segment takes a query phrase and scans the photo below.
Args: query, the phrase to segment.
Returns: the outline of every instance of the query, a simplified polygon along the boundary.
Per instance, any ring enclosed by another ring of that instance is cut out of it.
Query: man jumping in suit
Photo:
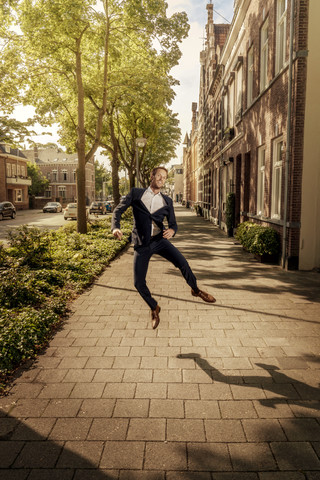
[[[157,167],[152,170],[150,186],[146,188],[133,188],[127,196],[118,204],[113,213],[111,229],[115,237],[121,239],[123,234],[120,228],[121,215],[131,206],[133,211],[134,223],[132,234],[132,239],[134,246],[134,285],[151,310],[152,328],[156,329],[160,321],[160,307],[157,302],[151,295],[146,283],[146,277],[150,259],[153,254],[157,254],[170,261],[175,267],[179,268],[187,283],[191,288],[191,294],[207,302],[212,303],[216,301],[214,297],[198,288],[196,279],[186,259],[174,245],[168,240],[175,235],[177,228],[172,199],[160,192],[167,178],[167,169],[163,167]],[[168,228],[164,228],[163,221],[166,216],[168,223]]]

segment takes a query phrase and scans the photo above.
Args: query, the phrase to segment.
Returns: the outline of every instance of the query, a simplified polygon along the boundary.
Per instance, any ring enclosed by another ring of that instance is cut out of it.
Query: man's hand
[[[119,240],[121,240],[123,235],[123,232],[119,229],[114,229],[112,233],[113,233],[114,237],[118,239]]]
[[[171,228],[167,228],[169,229],[164,230],[163,237],[167,239],[169,239],[173,237],[175,233],[175,231]]]

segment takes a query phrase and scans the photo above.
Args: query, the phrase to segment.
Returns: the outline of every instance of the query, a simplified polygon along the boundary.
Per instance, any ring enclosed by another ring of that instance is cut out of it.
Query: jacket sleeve
[[[111,225],[111,229],[112,231],[115,229],[120,229],[120,223],[122,214],[131,206],[133,197],[133,190],[131,190],[127,196],[126,194],[126,197],[122,199],[116,207],[113,212]]]
[[[167,218],[168,220],[168,224],[169,228],[173,229],[176,235],[178,228],[175,216],[172,199],[170,197],[169,200],[169,213]]]

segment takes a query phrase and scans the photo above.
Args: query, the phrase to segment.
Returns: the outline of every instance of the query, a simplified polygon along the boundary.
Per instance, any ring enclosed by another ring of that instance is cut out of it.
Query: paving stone
[[[51,383],[53,384],[48,384],[44,385],[41,392],[38,397],[39,398],[52,399],[57,398],[67,398],[70,396],[71,392],[73,389],[75,384],[73,383]]]
[[[148,418],[146,419],[131,419],[130,422],[127,436],[127,440],[141,440],[164,441],[166,438],[166,419],[154,419]]]
[[[199,399],[199,388],[197,384],[169,384],[168,387],[168,398],[173,399]]]
[[[257,418],[257,414],[253,406],[253,402],[249,401],[240,400],[238,401],[219,401],[219,404],[221,412],[222,418],[230,419]]]
[[[185,443],[181,442],[169,442],[165,443],[161,442],[147,442],[146,446],[144,468],[147,470],[187,470],[187,462],[186,447]]]
[[[50,469],[44,468],[46,469],[32,469],[28,478],[28,480],[72,480],[74,475],[74,470],[72,469]]]
[[[151,383],[153,384],[145,383],[141,383],[143,384],[138,384],[136,390],[135,394],[135,398],[166,398],[167,394],[167,384],[163,383]]]
[[[239,444],[229,444],[229,449],[231,457],[234,470],[239,471],[263,471],[276,470],[277,466],[269,446],[267,443],[241,443]]]
[[[157,382],[162,383],[162,382],[171,383],[177,383],[182,382],[182,371],[179,369],[155,369],[153,375],[153,382]]]
[[[16,442],[2,440],[1,442],[0,457],[0,462],[1,468],[5,469],[10,467],[15,461],[17,457],[23,448],[24,446],[24,442],[20,441],[14,441]]]
[[[78,417],[92,417],[96,418],[105,417],[111,417],[114,410],[115,404],[115,399],[104,399],[87,399],[83,401],[80,408],[78,412]]]
[[[186,418],[220,418],[220,411],[219,406],[217,401],[213,400],[185,400],[185,410]]]
[[[127,433],[129,421],[128,419],[112,418],[95,418],[92,422],[89,433],[87,439],[90,440],[100,440],[104,441],[113,440],[125,440]]]
[[[122,381],[124,374],[124,370],[122,369],[115,369],[110,368],[106,369],[100,369],[96,370],[96,372],[92,381],[93,383],[96,382],[100,383],[107,382],[112,382],[110,383],[118,382],[122,382]]]
[[[30,472],[28,469],[20,470],[13,470],[3,468],[0,470],[1,478],[4,480],[26,480]]]
[[[204,423],[206,435],[207,442],[216,442],[220,443],[227,442],[225,443],[238,442],[245,442],[246,438],[241,424],[240,420],[205,420]]]
[[[119,476],[119,471],[117,470],[103,469],[101,468],[97,469],[90,468],[92,469],[87,469],[81,468],[83,469],[76,469],[74,478],[71,480],[118,480]]]
[[[280,470],[304,470],[308,469],[315,470],[320,470],[320,462],[318,457],[315,453],[311,445],[307,442],[272,442],[271,447],[272,451],[275,457]]]
[[[187,472],[167,472],[166,479],[169,480],[211,480],[211,474],[208,472],[203,472],[195,471],[197,472],[191,471],[190,470]]]
[[[30,417],[19,421],[19,423],[13,433],[11,437],[12,440],[23,440],[28,441],[32,440],[37,441],[46,439],[51,431],[57,419],[47,418],[34,418]]]
[[[74,387],[70,395],[70,398],[79,398],[83,399],[88,398],[100,398],[103,396],[103,392],[105,388],[105,383],[98,383],[93,382],[89,383],[77,383]]]
[[[97,468],[99,464],[100,459],[103,448],[103,442],[93,441],[67,441],[64,446],[56,466],[56,468]]]
[[[296,418],[294,419],[280,419],[280,423],[289,441],[320,441],[320,425],[315,419],[309,418]]]
[[[104,391],[102,397],[105,398],[134,398],[135,395],[136,385],[135,383],[107,383],[105,386]]]
[[[167,419],[167,437],[168,441],[180,441],[201,442],[205,442],[205,436],[203,420],[195,419]]]
[[[149,404],[149,400],[143,399],[117,399],[115,408],[113,416],[116,417],[122,417],[126,418],[133,417],[147,417],[148,415]]]
[[[226,445],[221,443],[207,443],[203,444],[199,443],[187,443],[188,455],[188,465],[190,470],[209,471],[231,471],[232,467],[229,456],[228,449]]]
[[[109,441],[105,443],[103,452],[100,463],[100,468],[123,469],[141,469],[143,464],[144,450],[145,447],[144,442],[137,442],[133,441],[127,442],[121,442]]]
[[[150,410],[149,415],[150,417],[169,418],[184,418],[184,408],[182,400],[172,400],[168,399],[164,400],[160,399],[151,399],[150,404]]]
[[[57,442],[30,441],[25,444],[13,465],[13,468],[54,468],[56,464],[58,458],[62,449],[62,445]]]
[[[48,405],[42,413],[42,417],[57,417],[55,418],[64,417],[70,417],[77,416],[79,410],[82,402],[82,400],[78,399],[58,399],[54,400],[51,400]]]
[[[280,424],[277,419],[243,419],[242,423],[246,436],[249,442],[260,442],[281,441],[285,441],[286,437]]]
[[[57,419],[57,420],[49,436],[49,440],[56,440],[60,441],[71,440],[85,440],[92,422],[92,419],[80,418],[65,418],[61,419]]]

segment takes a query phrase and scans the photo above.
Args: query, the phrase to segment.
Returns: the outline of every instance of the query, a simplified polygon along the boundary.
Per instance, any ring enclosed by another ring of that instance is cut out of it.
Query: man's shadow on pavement
[[[309,385],[305,383],[290,377],[280,371],[278,366],[259,363],[255,363],[258,367],[262,368],[270,374],[271,381],[266,382],[266,376],[236,376],[224,375],[199,354],[190,352],[190,353],[177,355],[177,358],[184,359],[192,359],[198,367],[202,369],[213,381],[233,385],[240,385],[243,387],[258,388],[262,387],[266,391],[276,394],[277,397],[258,400],[260,404],[269,408],[276,408],[276,404],[283,404],[285,400],[290,404],[301,406],[306,408],[320,410],[320,389]],[[292,395],[289,396],[282,392],[283,398],[279,397],[279,385],[288,385],[292,386]]]

